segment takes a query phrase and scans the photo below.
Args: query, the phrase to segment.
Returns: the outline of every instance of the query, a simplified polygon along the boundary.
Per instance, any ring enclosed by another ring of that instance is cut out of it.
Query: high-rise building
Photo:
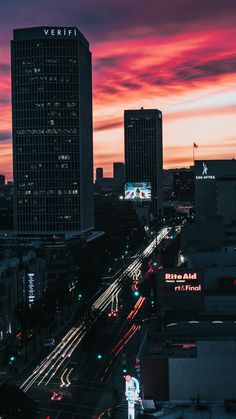
[[[96,183],[98,184],[103,178],[103,168],[96,168]]]
[[[163,206],[163,162],[162,139],[162,112],[156,109],[145,109],[141,108],[140,110],[125,110],[124,116],[125,132],[125,158],[126,182],[151,182],[152,205],[151,206],[152,211],[155,216],[159,216],[162,212]]]
[[[14,219],[16,232],[22,234],[61,234],[67,236],[83,234],[90,234],[94,224],[93,195],[93,161],[92,138],[92,93],[91,70],[91,54],[89,50],[89,43],[77,28],[47,27],[37,27],[31,28],[14,30],[12,45],[12,100],[13,122],[13,159],[15,198],[14,207]]]
[[[195,189],[196,211],[196,217],[197,221],[211,218],[221,217],[223,221],[223,225],[228,226],[231,224],[236,224],[236,159],[230,160],[199,160],[195,161]]]
[[[125,181],[125,164],[122,162],[114,162],[113,165],[113,176],[117,184],[117,185],[121,186],[124,185]]]
[[[212,251],[235,252],[236,248],[236,159],[230,160],[195,160],[195,209],[196,219],[194,224],[188,225],[184,228],[181,238],[182,248],[184,254],[196,253],[197,251],[212,252]]]

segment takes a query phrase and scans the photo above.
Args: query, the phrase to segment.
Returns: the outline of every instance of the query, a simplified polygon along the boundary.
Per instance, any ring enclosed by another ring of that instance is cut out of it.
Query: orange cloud
[[[236,30],[235,26],[236,4],[234,0],[227,0],[224,4],[219,0],[208,0],[199,7],[198,3],[185,0],[174,0],[170,9],[168,1],[149,0],[138,5],[136,1],[128,1],[110,2],[108,8],[106,0],[91,0],[91,4],[95,5],[89,11],[85,2],[81,0],[80,11],[81,21],[76,22],[88,38],[92,40],[93,66],[94,130],[94,165],[104,167],[106,173],[112,173],[112,164],[115,160],[122,161],[124,136],[123,129],[123,109],[157,108],[162,110],[164,125],[164,159],[165,167],[171,167],[191,164],[193,139],[200,144],[197,155],[205,157],[233,158],[236,142],[236,124],[235,120],[236,96],[236,52],[235,48]],[[1,171],[11,176],[11,156],[10,135],[11,127],[9,51],[10,24],[5,23],[5,18],[3,24],[5,28],[0,68],[1,76],[0,117],[0,144],[2,153],[0,157]],[[62,4],[61,8],[53,9],[54,0],[51,1],[49,9],[45,21],[50,25],[55,20],[55,16],[69,25],[75,18],[78,5],[76,1],[72,0],[69,8]],[[27,20],[19,9],[12,17],[15,26],[22,26],[41,24],[40,10],[35,6],[37,11],[27,7]],[[5,5],[2,12],[9,10]],[[9,15],[6,11],[6,22]]]

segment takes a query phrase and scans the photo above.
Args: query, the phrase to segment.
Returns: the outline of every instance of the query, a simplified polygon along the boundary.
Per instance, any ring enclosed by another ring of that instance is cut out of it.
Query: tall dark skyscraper
[[[162,112],[156,109],[145,109],[141,108],[140,110],[125,110],[124,116],[125,134],[125,156],[126,182],[151,182],[152,198],[152,211],[155,216],[159,216],[162,212],[163,206],[163,162],[162,139]]]
[[[36,27],[32,28],[14,30],[14,35],[12,43],[12,100],[13,122],[13,158],[15,198],[14,213],[15,229],[17,233],[26,234],[64,234],[68,236],[91,232],[93,228],[93,159],[92,136],[92,96],[91,55],[88,42],[77,28],[47,27]]]

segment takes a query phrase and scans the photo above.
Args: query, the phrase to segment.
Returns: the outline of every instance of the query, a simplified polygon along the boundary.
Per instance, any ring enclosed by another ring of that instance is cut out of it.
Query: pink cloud
[[[0,118],[0,139],[1,153],[0,160],[1,170],[11,175],[11,157],[10,134],[11,128],[10,81],[9,66],[10,60],[9,43],[12,33],[12,26],[19,27],[47,24],[54,25],[56,20],[63,25],[77,25],[91,42],[93,57],[94,134],[94,147],[95,165],[103,166],[107,172],[111,172],[112,161],[123,160],[123,109],[153,107],[163,109],[164,121],[164,157],[166,167],[191,163],[191,141],[196,132],[203,143],[213,142],[218,149],[216,156],[232,156],[236,127],[233,119],[236,103],[228,99],[229,93],[236,94],[236,52],[235,47],[236,31],[235,27],[236,11],[236,1],[205,0],[200,8],[198,3],[185,0],[147,0],[147,2],[123,1],[89,0],[89,6],[84,0],[80,1],[80,13],[78,13],[78,2],[74,0],[70,1],[70,9],[65,2],[60,6],[53,0],[47,6],[47,16],[42,8],[47,4],[43,1],[33,7],[26,0],[22,0],[21,5],[15,4],[14,8],[10,4],[2,6],[2,38],[0,71],[1,75]],[[208,98],[212,97],[212,103],[205,105],[200,104],[203,97]],[[216,93],[218,103],[213,103]],[[204,149],[210,156],[210,150]],[[232,137],[232,144],[227,140]],[[204,130],[206,134],[203,139]]]

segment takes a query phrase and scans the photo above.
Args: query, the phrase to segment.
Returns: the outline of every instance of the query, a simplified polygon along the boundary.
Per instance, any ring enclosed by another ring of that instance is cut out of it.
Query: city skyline
[[[90,1],[89,8],[85,1],[71,2],[69,10],[65,2],[58,10],[56,2],[52,1],[48,5],[44,0],[36,7],[26,0],[19,3],[4,4],[1,9],[1,56],[0,69],[1,73],[0,102],[0,161],[1,173],[6,175],[7,179],[12,179],[11,139],[10,62],[10,42],[14,28],[44,25],[49,26],[77,26],[89,40],[93,57],[94,167],[103,167],[105,176],[112,174],[112,162],[117,161],[124,161],[123,109],[158,108],[163,112],[164,142],[164,168],[187,166],[192,163],[192,146],[193,140],[199,145],[195,153],[195,158],[235,158],[236,127],[235,118],[236,100],[235,73],[236,53],[234,42],[236,33],[235,24],[236,6],[235,1],[209,0],[200,5],[186,0],[166,1],[156,1],[150,0],[137,6],[136,2],[113,1],[108,3],[104,0]],[[46,17],[43,12],[44,6],[47,11]]]

